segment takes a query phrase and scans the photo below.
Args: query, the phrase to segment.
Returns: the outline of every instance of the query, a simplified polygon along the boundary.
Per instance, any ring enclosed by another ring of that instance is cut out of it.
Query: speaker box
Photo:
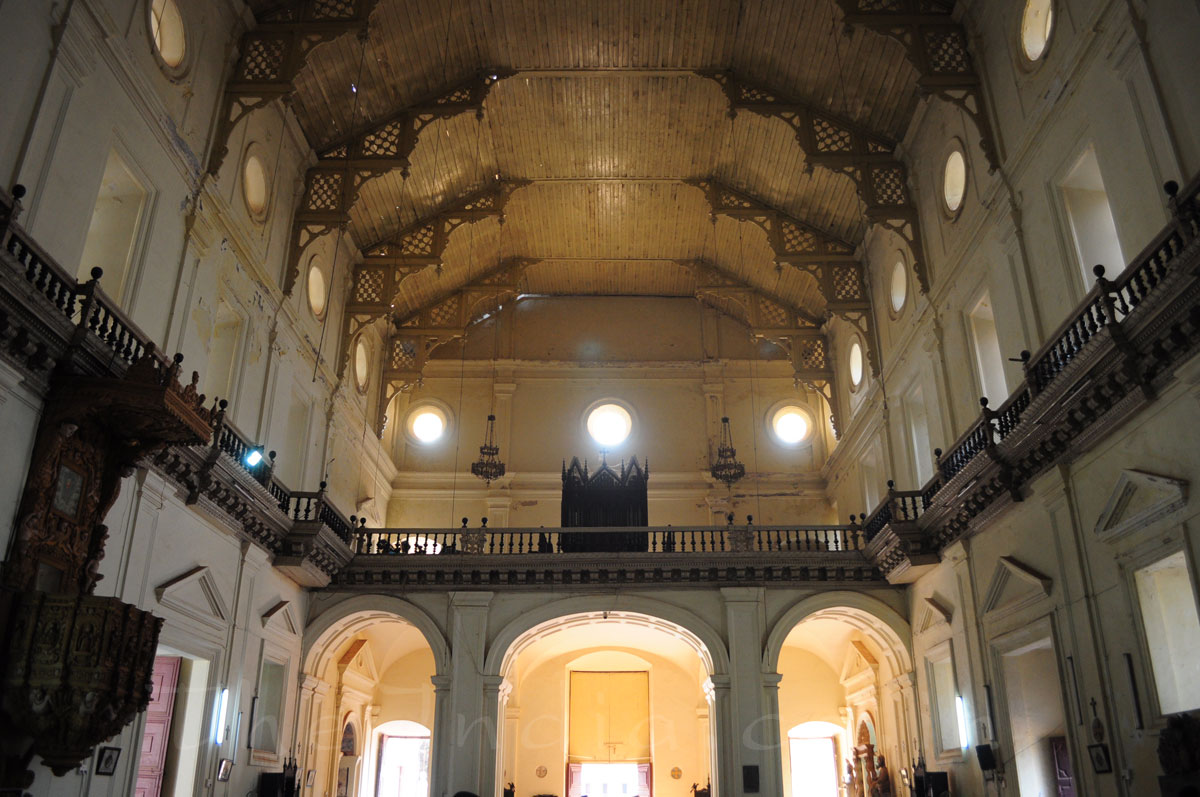
[[[991,745],[985,744],[977,745],[976,750],[979,765],[982,771],[987,772],[995,770],[996,766],[995,757]]]
[[[759,769],[757,765],[746,765],[742,767],[743,787],[743,791],[747,793],[759,793]]]

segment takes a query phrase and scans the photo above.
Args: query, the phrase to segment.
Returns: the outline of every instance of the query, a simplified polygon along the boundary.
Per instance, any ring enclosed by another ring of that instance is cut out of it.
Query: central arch
[[[676,767],[702,789],[717,773],[717,724],[713,680],[726,681],[729,665],[726,645],[714,628],[688,610],[649,598],[602,595],[560,599],[516,618],[498,633],[485,659],[485,673],[500,682],[494,784],[483,792],[491,796],[516,780],[518,793],[537,791],[573,794],[600,788],[596,781],[623,780],[666,788]]]

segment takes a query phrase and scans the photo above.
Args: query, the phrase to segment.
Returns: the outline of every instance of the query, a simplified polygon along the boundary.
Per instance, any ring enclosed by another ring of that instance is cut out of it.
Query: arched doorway
[[[308,793],[344,797],[429,797],[430,732],[434,725],[435,705],[434,678],[449,657],[444,641],[427,617],[401,600],[374,596],[344,601],[316,619],[306,632],[301,701],[299,764]],[[405,742],[423,736],[424,747]]]
[[[695,633],[674,622],[638,611],[580,611],[547,619],[520,633],[505,647],[503,656],[497,773],[498,795],[511,788],[517,794],[559,794],[570,797],[594,794],[619,794],[635,797],[690,793],[693,783],[702,796],[714,778],[716,749],[713,652]],[[724,650],[717,651],[718,660],[724,662]]]
[[[913,742],[917,737],[908,626],[895,610],[871,597],[855,593],[828,593],[802,602],[787,612],[771,633],[763,665],[780,673],[778,696],[784,797],[864,797],[871,794],[873,784],[897,794],[901,768],[908,768],[918,752]],[[828,777],[831,765],[838,767],[835,780]]]

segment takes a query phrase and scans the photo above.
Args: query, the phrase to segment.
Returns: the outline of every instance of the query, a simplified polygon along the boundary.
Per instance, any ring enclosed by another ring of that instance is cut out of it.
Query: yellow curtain
[[[570,686],[569,739],[569,755],[572,761],[622,762],[650,760],[650,738],[648,672],[596,672],[572,671]]]

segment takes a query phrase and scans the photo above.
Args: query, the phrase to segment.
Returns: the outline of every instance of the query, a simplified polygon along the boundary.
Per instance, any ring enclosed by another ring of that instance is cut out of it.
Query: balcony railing
[[[403,556],[462,554],[476,544],[478,553],[490,555],[562,554],[567,555],[578,553],[594,556],[596,550],[638,554],[693,554],[738,552],[785,553],[841,553],[861,551],[865,544],[862,529],[856,525],[841,526],[797,526],[781,527],[731,526],[680,526],[588,529],[534,528],[483,529],[358,529],[353,532],[351,547],[355,554],[370,556]]]
[[[1087,369],[1109,367],[1108,384],[1090,384],[1094,396],[1086,416],[1097,419],[1136,384],[1148,398],[1156,371],[1144,363],[1131,341],[1148,328],[1160,337],[1167,334],[1168,346],[1160,338],[1148,346],[1150,351],[1168,359],[1194,347],[1200,325],[1200,308],[1169,307],[1176,317],[1167,323],[1157,316],[1199,274],[1196,242],[1200,234],[1200,175],[1181,194],[1173,182],[1166,185],[1173,221],[1113,280],[1105,279],[1103,267],[1096,266],[1096,282],[1077,308],[1035,353],[1022,352],[1025,379],[997,410],[990,409],[988,399],[981,399],[981,414],[945,452],[936,449],[936,473],[919,491],[896,491],[889,481],[889,494],[862,524],[867,543],[894,520],[916,520],[937,507],[935,523],[962,524],[961,519],[949,520],[962,506],[976,512],[1006,490],[1015,495],[1019,480],[1026,479],[1056,455],[1038,451],[1060,451],[1068,447],[1062,436],[1069,440],[1091,421],[1066,411],[1064,429],[1047,423],[1052,408],[1074,398],[1076,386]],[[1111,373],[1113,360],[1121,361],[1122,375],[1116,380]],[[997,473],[987,480],[979,477],[991,465]],[[935,536],[944,542],[951,537],[942,528]],[[1190,338],[1184,331],[1183,320],[1193,329]],[[1015,440],[1020,452],[1006,443]],[[1168,281],[1174,288],[1159,290]],[[942,492],[953,484],[953,494]],[[973,489],[980,495],[966,496]]]

